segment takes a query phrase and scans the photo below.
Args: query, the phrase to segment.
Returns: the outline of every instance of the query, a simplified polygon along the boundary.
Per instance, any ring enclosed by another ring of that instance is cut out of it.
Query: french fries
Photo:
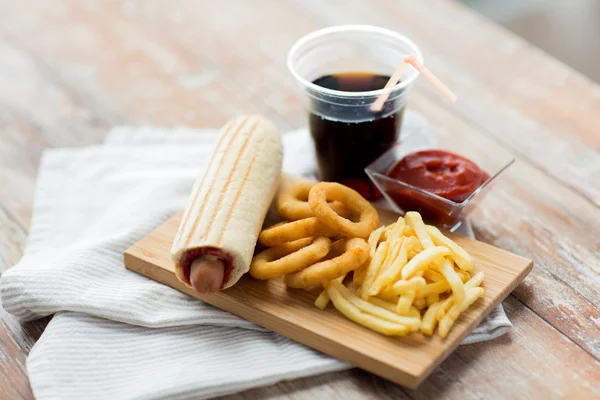
[[[449,331],[458,317],[460,313],[467,309],[471,305],[480,297],[483,297],[484,289],[480,287],[475,287],[467,290],[467,292],[464,301],[460,304],[456,302],[453,305],[448,311],[444,317],[439,321],[439,334],[442,338],[446,337]]]
[[[415,233],[421,243],[423,249],[427,249],[435,246],[428,232],[420,214],[416,212],[408,212],[405,217],[408,224],[412,229]]]
[[[336,309],[349,319],[374,331],[390,336],[400,336],[405,335],[410,332],[410,328],[405,326],[388,321],[363,312],[345,298],[343,296],[333,285],[328,285],[327,292]]]
[[[366,276],[365,276],[363,285],[359,291],[360,297],[367,298],[367,293],[370,287],[376,278],[378,273],[385,261],[389,250],[390,244],[386,241],[381,244],[378,248],[367,269]]]
[[[324,310],[330,302],[330,298],[328,294],[327,290],[323,290],[314,302],[314,305],[318,308],[322,310]]]
[[[465,297],[465,291],[463,283],[461,279],[454,269],[451,261],[447,259],[443,259],[438,265],[439,270],[452,289],[453,295],[458,303],[462,303]]]
[[[314,303],[315,306],[320,309],[323,310],[326,308],[330,301],[330,298],[326,289],[325,288],[317,298]],[[346,274],[344,274],[344,275],[340,277],[335,279],[334,281],[340,282],[340,283],[344,281]]]
[[[427,248],[425,250],[418,254],[406,264],[402,270],[401,275],[403,279],[406,279],[416,275],[417,272],[421,270],[425,270],[430,264],[444,256],[450,255],[452,253],[446,247],[438,246]]]
[[[418,330],[425,336],[432,336],[436,330],[442,339],[447,336],[461,313],[483,296],[484,290],[481,286],[484,277],[481,271],[472,276],[474,265],[472,257],[461,247],[433,226],[425,225],[420,215],[415,212],[409,212],[394,223],[374,230],[368,239],[370,259],[365,265],[354,271],[348,286],[344,285],[344,276],[329,282],[313,304],[323,310],[331,302],[338,311],[349,319],[374,331],[391,336],[402,336]]]
[[[370,257],[373,258],[381,237],[383,233],[386,228],[385,226],[382,226],[371,233],[368,239],[368,243],[370,248]]]
[[[420,318],[417,318],[399,315],[386,309],[364,300],[354,294],[346,287],[339,282],[334,281],[330,283],[343,297],[355,306],[361,311],[391,322],[407,326],[413,330],[419,329],[420,324]],[[409,310],[405,313],[408,314]]]
[[[413,303],[413,306],[419,310],[421,310],[427,307],[427,303],[425,298],[416,298]]]
[[[405,292],[400,296],[400,297],[397,304],[396,311],[399,314],[404,315],[408,313],[413,302],[416,294],[416,290],[410,290]]]
[[[431,238],[433,242],[436,246],[444,246],[450,249],[452,253],[452,257],[460,269],[467,272],[473,270],[473,262],[472,258],[465,250],[450,239],[444,236],[436,227],[432,226],[427,226],[426,229]]]
[[[384,271],[379,276],[372,286],[369,291],[369,296],[376,296],[383,288],[392,284],[398,279],[404,266],[408,260],[408,254],[409,248],[413,245],[412,237],[411,238],[407,238],[402,241],[398,255],[393,261],[388,269]]]
[[[437,312],[442,303],[438,302],[433,304],[428,307],[424,315],[421,323],[420,330],[424,335],[431,336],[438,322],[437,317],[436,319]]]
[[[359,287],[363,285],[366,275],[368,267],[368,263],[367,263],[353,272],[353,282],[356,287]]]
[[[415,277],[408,280],[399,280],[394,283],[391,288],[394,292],[400,295],[405,292],[413,290],[423,290],[426,286],[425,280],[421,277]]]

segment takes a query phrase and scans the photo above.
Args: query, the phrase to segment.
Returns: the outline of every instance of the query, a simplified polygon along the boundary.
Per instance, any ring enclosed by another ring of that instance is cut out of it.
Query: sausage
[[[225,272],[225,264],[223,260],[213,256],[204,256],[199,258],[192,262],[190,269],[190,282],[193,288],[200,294],[210,294],[219,291],[222,286]]]

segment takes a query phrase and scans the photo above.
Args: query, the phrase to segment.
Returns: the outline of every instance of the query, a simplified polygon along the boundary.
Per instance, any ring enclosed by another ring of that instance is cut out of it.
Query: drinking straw
[[[390,89],[397,84],[397,83],[407,67],[410,65],[407,63],[405,58],[399,65],[390,78],[386,84],[383,89]],[[385,102],[391,94],[391,90],[383,94],[377,97],[377,98],[371,107],[371,111],[376,112],[380,112]]]
[[[401,76],[407,67],[410,65],[420,73],[437,89],[448,98],[451,102],[455,102],[457,100],[457,96],[428,69],[417,61],[414,56],[408,56],[403,59],[386,84],[384,89],[390,89],[397,84]],[[371,107],[371,111],[376,112],[380,112],[385,102],[389,97],[391,93],[391,89],[377,97]]]

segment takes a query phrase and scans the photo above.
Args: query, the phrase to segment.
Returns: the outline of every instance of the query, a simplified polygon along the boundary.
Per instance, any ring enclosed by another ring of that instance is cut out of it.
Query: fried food
[[[255,256],[250,271],[254,278],[269,279],[282,276],[285,284],[292,289],[324,288],[313,304],[323,310],[331,303],[345,317],[376,332],[392,336],[406,335],[419,330],[425,336],[432,336],[436,329],[442,338],[446,337],[459,316],[483,294],[483,273],[471,276],[474,267],[472,258],[467,252],[436,228],[425,224],[417,212],[409,212],[392,224],[379,227],[379,216],[373,206],[355,191],[340,184],[324,182],[318,183],[302,182],[281,189],[275,207],[281,216],[293,220],[275,225],[262,231],[258,238],[260,244],[270,247]],[[347,219],[349,215],[359,218],[357,223]],[[345,236],[332,243],[330,237]],[[351,279],[344,279],[352,271]]]
[[[443,339],[448,335],[449,331],[455,322],[459,315],[461,313],[467,309],[471,305],[479,298],[483,296],[484,292],[484,289],[480,287],[474,287],[468,289],[466,293],[465,298],[462,303],[455,302],[450,308],[446,314],[439,322],[439,334]]]
[[[315,238],[305,238],[278,246],[272,247],[265,250],[255,256],[250,266],[250,273],[252,277],[263,280],[275,278],[298,271],[311,265],[321,260],[328,254],[331,249],[331,239],[322,236]]]
[[[467,272],[472,271],[474,266],[472,258],[465,250],[450,239],[443,235],[436,227],[428,225],[426,229],[430,237],[436,246],[444,246],[448,248],[452,253],[452,257],[455,262],[460,269]]]
[[[326,288],[323,289],[323,290],[317,298],[314,303],[315,306],[323,310],[326,308],[330,301],[330,298],[327,292]],[[344,275],[340,277],[335,279],[335,280],[339,282],[343,282],[346,276],[347,275]]]
[[[329,182],[321,182],[312,187],[309,194],[309,205],[315,216],[324,224],[349,238],[360,238],[367,239],[373,230],[379,226],[379,215],[374,207],[356,191],[339,183]],[[331,204],[327,202],[332,200],[342,202],[350,211],[358,216],[360,222],[353,222],[339,215],[333,210]]]
[[[386,227],[383,226],[375,230],[369,235],[368,242],[370,249],[370,254],[371,258],[373,258],[375,254],[375,252],[380,241],[386,228]]]
[[[370,314],[385,320],[407,326],[414,330],[418,329],[420,325],[420,318],[402,316],[360,298],[353,293],[338,281],[333,281],[329,284],[337,289],[342,295],[345,298],[358,308],[362,312]]]
[[[373,304],[392,312],[396,312],[396,304],[389,302],[383,300],[377,297],[371,297],[368,301]],[[421,316],[420,311],[416,307],[412,306],[406,316],[416,318],[420,320]]]
[[[409,280],[399,280],[394,283],[390,288],[397,294],[401,294],[405,292],[413,290],[420,291],[426,286],[426,282],[424,278],[420,277],[414,277]]]
[[[406,326],[390,322],[367,313],[363,313],[353,304],[345,298],[343,296],[335,287],[336,286],[330,284],[327,288],[328,294],[337,310],[349,319],[374,331],[390,336],[402,336],[407,334],[410,332],[410,328]]]
[[[316,299],[315,298],[314,304],[318,309],[324,310],[330,302],[330,298],[328,293],[326,289],[324,289]]]
[[[368,267],[368,262],[367,262],[357,269],[353,271],[353,283],[355,287],[359,287],[364,284],[364,279],[365,279]]]
[[[445,278],[438,272],[432,269],[425,269],[427,270],[423,271],[423,276],[427,281],[432,282],[436,282],[443,281]]]
[[[465,284],[465,288],[468,288],[480,286],[483,281],[484,277],[484,275],[483,271],[476,273],[470,280],[468,280]]]
[[[451,252],[446,247],[438,246],[434,246],[426,249],[419,253],[407,263],[401,271],[401,275],[403,279],[407,279],[415,275],[419,271],[423,270],[428,267],[429,264],[441,258],[441,257],[449,255]]]
[[[433,294],[441,294],[451,290],[449,283],[444,280],[436,282],[427,284],[421,288],[417,289],[417,298],[425,298]]]
[[[460,277],[454,269],[453,264],[450,260],[445,258],[437,264],[440,272],[448,283],[453,293],[454,297],[458,303],[462,303],[465,297],[465,291],[463,283]]]
[[[483,295],[483,288],[479,287],[483,280],[483,273],[477,273],[472,277],[466,269],[473,271],[472,259],[463,249],[435,228],[425,225],[418,213],[408,213],[393,224],[373,230],[368,239],[369,262],[355,271],[351,285],[344,286],[341,280],[329,283],[314,303],[322,309],[331,301],[339,311],[348,318],[370,329],[388,335],[402,335],[418,330],[424,335],[432,336],[437,327],[440,337],[445,338],[461,313]]]
[[[303,181],[281,188],[274,205],[277,212],[282,218],[293,221],[307,218],[314,217],[313,213],[308,202],[308,198],[310,190],[317,183],[308,181]],[[342,216],[349,216],[350,212],[344,204],[338,201],[333,201],[330,205],[333,211]]]
[[[429,306],[423,316],[420,328],[421,333],[428,336],[432,335],[434,331],[438,321],[436,317],[438,310],[443,303],[439,302]]]
[[[344,248],[344,252],[340,255],[328,260],[321,261],[298,272],[284,276],[284,282],[288,287],[297,288],[308,288],[320,286],[324,286],[329,282],[346,274],[351,271],[361,267],[367,260],[369,256],[369,248],[367,243],[363,239],[357,238],[341,240],[337,245]]]
[[[332,237],[339,235],[339,232],[322,223],[317,217],[311,217],[296,221],[280,223],[265,229],[259,234],[258,241],[261,245],[270,247],[282,245],[286,243],[309,237],[323,236]]]
[[[390,285],[399,278],[403,267],[407,263],[409,251],[413,245],[414,241],[407,238],[402,241],[399,253],[391,264],[391,266],[381,273],[369,290],[369,296],[375,296],[385,287]]]
[[[363,284],[359,292],[359,296],[365,298],[369,290],[376,278],[378,273],[382,266],[385,262],[390,245],[387,241],[380,244],[376,251],[374,256],[371,260],[367,268]]]
[[[408,226],[413,230],[415,234],[418,238],[424,250],[435,246],[432,240],[429,235],[425,225],[420,214],[416,212],[407,212],[405,216],[406,221]]]
[[[407,290],[401,294],[397,304],[396,311],[399,314],[404,315],[408,313],[416,295],[416,290]]]
[[[425,299],[426,298],[416,298],[413,303],[413,307],[414,307],[419,310],[425,309],[427,307],[427,303]]]

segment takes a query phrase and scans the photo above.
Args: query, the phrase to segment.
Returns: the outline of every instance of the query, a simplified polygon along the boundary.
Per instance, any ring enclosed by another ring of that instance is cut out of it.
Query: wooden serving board
[[[532,261],[492,246],[458,235],[449,235],[475,258],[476,271],[485,271],[484,287],[486,294],[464,313],[459,318],[446,339],[442,339],[435,333],[433,337],[426,337],[417,332],[405,337],[388,337],[364,328],[345,318],[331,304],[324,312],[312,305],[318,293],[286,288],[281,280],[260,281],[245,275],[235,286],[213,295],[201,295],[179,282],[174,273],[174,267],[169,251],[182,215],[176,215],[127,250],[124,255],[127,268],[285,336],[303,344],[409,388],[416,388],[511,291],[516,287],[531,270]],[[388,224],[396,221],[398,215],[380,209],[381,223]]]

